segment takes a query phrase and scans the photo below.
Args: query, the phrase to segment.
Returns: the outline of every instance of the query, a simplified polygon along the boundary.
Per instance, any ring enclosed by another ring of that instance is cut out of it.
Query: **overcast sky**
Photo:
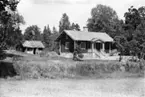
[[[123,19],[124,13],[127,12],[128,8],[133,5],[133,6],[137,8],[141,6],[145,6],[145,0],[21,0],[18,6],[18,10],[21,15],[23,15],[24,19],[26,23],[25,25],[21,27],[24,32],[24,30],[25,28],[31,25],[38,25],[42,31],[45,25],[49,24],[51,29],[54,26],[58,29],[59,22],[61,18],[63,13],[67,13],[67,14],[69,17],[70,22],[78,23],[82,30],[82,27],[86,25],[87,20],[90,16],[91,9],[97,5],[97,4],[101,4],[109,6],[113,8],[117,13],[119,17],[119,18]]]

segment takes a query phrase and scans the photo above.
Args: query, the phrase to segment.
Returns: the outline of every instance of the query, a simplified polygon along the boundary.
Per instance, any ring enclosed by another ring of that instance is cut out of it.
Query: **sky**
[[[21,25],[21,28],[24,33],[25,28],[32,25],[38,25],[38,28],[39,26],[42,32],[44,27],[45,26],[49,24],[49,25],[51,29],[52,29],[54,25],[57,29],[58,31],[59,22],[61,18],[63,13],[66,13],[69,17],[70,22],[78,23],[80,25],[81,29],[85,26],[86,26],[88,18],[92,17],[91,16],[91,9],[95,7],[97,4],[101,4],[109,6],[115,10],[120,19],[124,19],[124,13],[128,11],[128,9],[130,6],[134,6],[136,8],[143,6],[145,6],[145,0],[21,0],[19,4],[18,5],[18,9],[19,13],[23,16],[26,23],[25,25]]]

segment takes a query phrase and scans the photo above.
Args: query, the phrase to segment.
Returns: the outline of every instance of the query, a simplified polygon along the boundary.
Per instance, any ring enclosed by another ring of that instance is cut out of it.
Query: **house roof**
[[[97,41],[97,40],[105,42],[113,42],[114,41],[112,37],[110,37],[107,33],[103,32],[90,32],[78,31],[68,30],[64,30],[64,31],[68,36],[74,40],[81,41]]]
[[[26,41],[23,43],[23,47],[38,48],[44,48],[44,46],[42,42],[40,41]]]

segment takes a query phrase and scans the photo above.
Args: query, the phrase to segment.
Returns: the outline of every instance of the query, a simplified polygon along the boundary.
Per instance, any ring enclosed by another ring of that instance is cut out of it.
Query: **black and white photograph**
[[[0,97],[145,97],[145,0],[0,0]]]

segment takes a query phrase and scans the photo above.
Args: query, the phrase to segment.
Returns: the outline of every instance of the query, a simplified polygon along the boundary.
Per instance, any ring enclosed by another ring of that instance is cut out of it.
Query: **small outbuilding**
[[[45,48],[42,42],[40,41],[26,41],[22,44],[23,48],[23,51],[30,54],[39,54],[41,52],[43,52],[41,51]]]

